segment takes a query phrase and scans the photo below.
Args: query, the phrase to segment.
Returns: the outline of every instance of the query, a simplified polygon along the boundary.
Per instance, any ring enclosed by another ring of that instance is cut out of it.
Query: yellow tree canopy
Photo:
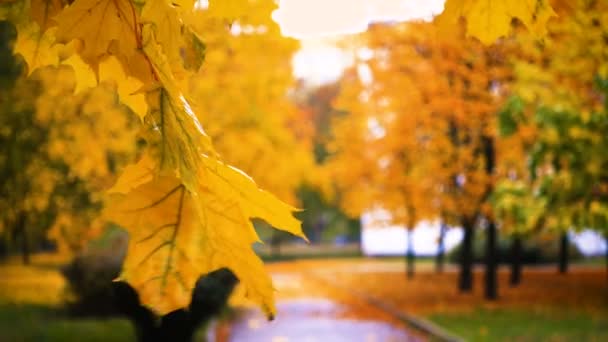
[[[313,164],[310,143],[302,139],[298,139],[289,124],[297,115],[295,104],[287,98],[287,94],[293,82],[291,71],[291,58],[299,46],[295,40],[281,36],[278,25],[270,18],[274,7],[271,1],[245,2],[242,14],[235,15],[231,24],[214,15],[214,7],[207,11],[200,11],[200,18],[193,27],[196,34],[205,37],[205,62],[199,70],[191,76],[188,83],[193,105],[201,121],[206,123],[205,129],[213,141],[215,147],[225,160],[251,175],[261,187],[270,191],[289,203],[295,204],[295,190],[311,171]]]

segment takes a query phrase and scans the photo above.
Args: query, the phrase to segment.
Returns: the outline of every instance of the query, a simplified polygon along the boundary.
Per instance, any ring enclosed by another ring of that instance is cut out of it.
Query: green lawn
[[[0,341],[133,341],[135,337],[131,324],[127,320],[121,319],[77,319],[66,317],[64,313],[51,307],[41,305],[0,303]]]
[[[508,309],[487,310],[480,309],[468,314],[463,313],[430,315],[428,318],[452,332],[462,337],[467,341],[608,341],[608,317],[601,317],[601,315],[592,316],[587,314],[574,314],[563,311],[558,313],[548,312],[536,312]]]

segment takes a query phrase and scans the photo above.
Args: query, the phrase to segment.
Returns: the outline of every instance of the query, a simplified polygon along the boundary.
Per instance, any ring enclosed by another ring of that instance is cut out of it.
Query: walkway
[[[273,281],[277,291],[277,318],[271,322],[267,322],[259,310],[248,310],[232,325],[229,341],[293,342],[333,341],[356,342],[425,341],[425,339],[415,332],[410,331],[395,317],[334,288],[330,288],[308,276],[306,269],[298,269],[296,264],[291,264],[288,269],[272,273]]]

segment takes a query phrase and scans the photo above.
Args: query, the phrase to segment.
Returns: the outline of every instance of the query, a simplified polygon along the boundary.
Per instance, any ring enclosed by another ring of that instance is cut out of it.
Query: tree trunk
[[[563,232],[561,236],[560,242],[559,257],[559,273],[562,274],[566,274],[568,269],[568,249],[569,241],[568,237],[567,232]]]
[[[436,272],[439,273],[443,273],[444,265],[445,253],[445,249],[444,240],[447,228],[445,223],[441,221],[440,226],[440,231],[438,239],[438,249],[436,257]]]
[[[473,223],[467,220],[463,220],[463,224],[464,234],[462,245],[460,261],[459,288],[460,292],[472,292],[472,271],[473,257],[472,253],[473,233]]]
[[[412,279],[414,277],[415,269],[415,255],[413,247],[413,231],[408,229],[407,234],[407,242],[406,263],[407,267],[406,271],[407,277],[408,279]]]
[[[498,298],[497,270],[496,249],[497,231],[495,223],[490,219],[486,229],[486,234],[485,269],[485,298],[489,300],[494,300]]]
[[[608,234],[606,234],[605,236],[604,234],[604,239],[606,242],[606,250],[604,255],[606,259],[606,277],[608,277]]]
[[[513,288],[521,283],[521,270],[522,266],[521,263],[522,241],[520,234],[515,234],[513,237],[511,253],[511,265],[510,284]]]
[[[26,225],[26,217],[25,213],[20,213],[17,223],[16,230],[20,236],[20,240],[22,257],[22,261],[24,265],[30,265],[30,253],[29,242]]]

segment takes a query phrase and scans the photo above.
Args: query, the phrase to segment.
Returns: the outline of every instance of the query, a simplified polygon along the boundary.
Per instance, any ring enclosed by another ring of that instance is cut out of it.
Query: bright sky
[[[403,21],[415,19],[429,20],[435,15],[442,11],[444,0],[279,0],[279,7],[273,14],[273,19],[280,24],[283,35],[300,39],[302,43],[302,49],[294,58],[293,63],[295,76],[304,78],[313,83],[322,83],[337,79],[345,66],[351,63],[351,56],[345,52],[333,46],[332,42],[342,35],[365,31],[369,23],[387,21]]]

